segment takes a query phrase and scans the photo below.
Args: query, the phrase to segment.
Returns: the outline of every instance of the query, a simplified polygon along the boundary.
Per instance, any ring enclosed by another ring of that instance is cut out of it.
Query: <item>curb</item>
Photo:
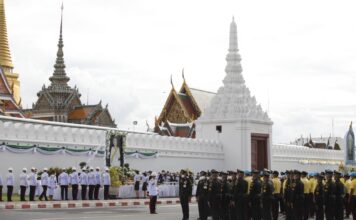
[[[0,203],[0,210],[23,210],[46,209],[63,209],[86,208],[98,208],[121,207],[130,207],[145,206],[149,205],[149,200],[145,199],[146,200],[97,200],[87,201],[89,200],[83,201],[67,201],[69,202],[61,201],[54,201],[44,202],[40,201],[36,202],[8,202]],[[180,203],[179,199],[173,198],[175,199],[161,199],[157,201],[157,205],[175,205]],[[196,199],[193,197],[190,203],[196,203]]]

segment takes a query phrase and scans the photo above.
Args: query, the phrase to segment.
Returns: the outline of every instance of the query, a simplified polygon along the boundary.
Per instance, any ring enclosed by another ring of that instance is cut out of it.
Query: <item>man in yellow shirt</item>
[[[311,218],[314,218],[315,212],[315,204],[313,200],[314,194],[318,181],[316,175],[316,173],[309,173],[310,180],[309,178],[310,186],[310,191],[309,195],[310,197],[309,214]]]
[[[350,194],[349,199],[350,209],[352,213],[353,218],[355,219],[356,217],[356,172],[352,172],[350,175],[352,180],[351,179],[350,190]]]
[[[273,193],[274,201],[273,199],[272,210],[272,218],[273,220],[277,220],[278,219],[279,209],[279,203],[281,199],[281,182],[279,178],[279,172],[277,171],[273,171],[273,175],[272,180],[274,190]]]
[[[301,174],[301,180],[304,186],[304,208],[303,219],[306,220],[307,220],[309,216],[309,212],[310,198],[309,194],[311,190],[310,183],[308,179],[307,178],[308,173],[306,171],[302,171]]]

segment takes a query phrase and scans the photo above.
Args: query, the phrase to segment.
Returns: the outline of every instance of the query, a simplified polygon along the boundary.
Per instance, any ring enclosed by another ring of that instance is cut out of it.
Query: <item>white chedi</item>
[[[233,20],[230,26],[230,34],[229,51],[226,57],[227,64],[225,69],[226,75],[223,81],[224,85],[220,88],[208,107],[199,120],[225,120],[248,119],[270,122],[272,120],[268,117],[267,113],[262,110],[261,106],[257,104],[255,97],[251,97],[250,90],[246,87],[244,79],[242,75],[241,59],[238,48],[237,37],[237,29],[235,21]]]

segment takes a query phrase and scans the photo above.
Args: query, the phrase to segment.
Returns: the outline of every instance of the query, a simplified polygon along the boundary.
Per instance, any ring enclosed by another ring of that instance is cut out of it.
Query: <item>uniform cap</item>
[[[325,170],[325,173],[328,174],[332,174],[334,172],[331,170]]]
[[[76,171],[76,167],[72,167],[72,170]]]
[[[334,170],[334,174],[341,175],[341,172]]]
[[[298,170],[294,170],[293,173],[297,175],[300,175],[302,173]]]
[[[263,176],[268,177],[270,176],[270,173],[268,171],[264,171],[263,174]]]
[[[45,168],[42,170],[47,171],[48,171],[48,168]]]
[[[152,172],[151,175],[152,176],[157,176],[157,173],[156,172]]]
[[[106,166],[105,171],[109,171],[109,168],[107,167]]]
[[[94,168],[92,167],[90,167],[90,170],[94,170]]]
[[[31,170],[35,170],[36,168],[35,167],[31,167]]]
[[[350,175],[352,177],[356,177],[356,172],[351,172]]]
[[[206,172],[205,171],[201,171],[200,174],[202,175],[206,175]]]
[[[302,171],[301,174],[306,176],[307,174],[308,176],[308,172],[304,171]]]
[[[13,171],[13,169],[14,168],[10,167],[9,166],[8,171]]]
[[[252,170],[252,174],[259,174],[261,172],[257,170]]]
[[[217,173],[219,172],[214,169],[213,169],[209,172],[213,173]]]
[[[273,171],[274,176],[275,175],[279,175],[279,172],[277,171]]]
[[[100,167],[96,167],[96,170],[100,170]]]
[[[27,173],[27,168],[23,168],[22,171],[26,171]]]

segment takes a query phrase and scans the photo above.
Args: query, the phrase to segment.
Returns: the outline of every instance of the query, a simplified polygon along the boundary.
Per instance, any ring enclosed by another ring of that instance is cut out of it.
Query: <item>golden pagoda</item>
[[[13,70],[14,66],[13,66],[10,52],[7,34],[6,20],[5,11],[4,0],[0,0],[0,67],[2,68],[9,85],[10,85],[11,90],[13,95],[16,102],[16,104],[21,105],[20,88],[19,74],[13,72]]]

